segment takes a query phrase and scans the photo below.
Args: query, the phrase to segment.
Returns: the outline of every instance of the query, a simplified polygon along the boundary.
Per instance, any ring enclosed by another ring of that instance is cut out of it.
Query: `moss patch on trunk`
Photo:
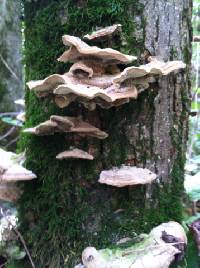
[[[25,185],[25,190],[19,205],[21,229],[36,264],[38,268],[50,267],[54,268],[65,267],[73,267],[79,260],[83,248],[90,245],[100,248],[105,248],[123,237],[134,236],[134,233],[147,232],[154,226],[168,220],[181,220],[181,196],[183,189],[183,168],[184,160],[182,156],[182,151],[177,155],[176,164],[172,168],[170,184],[161,185],[155,185],[153,189],[151,205],[146,205],[146,186],[118,189],[98,184],[97,180],[101,170],[123,164],[127,161],[127,155],[130,151],[130,143],[127,129],[129,125],[139,124],[139,130],[136,134],[138,142],[136,149],[133,145],[131,149],[135,156],[134,163],[145,166],[149,157],[155,157],[151,151],[152,140],[147,142],[142,135],[142,125],[147,125],[149,129],[153,128],[154,103],[153,102],[158,89],[156,84],[154,90],[146,91],[140,94],[138,100],[121,107],[104,110],[98,108],[92,113],[75,103],[64,109],[58,109],[50,99],[38,99],[32,92],[26,91],[27,117],[26,127],[33,126],[49,118],[52,114],[77,116],[81,114],[85,118],[97,120],[103,130],[107,130],[110,136],[104,141],[97,141],[93,139],[82,139],[81,145],[84,150],[93,147],[99,152],[96,159],[89,163],[85,161],[77,160],[57,161],[55,156],[77,142],[75,136],[58,134],[48,137],[36,137],[21,135],[20,148],[26,148],[27,155],[26,166],[38,175],[38,179]],[[144,50],[144,28],[142,38],[136,38],[135,33],[137,26],[134,22],[134,17],[141,16],[143,7],[135,0],[104,0],[42,1],[35,2],[24,1],[25,9],[25,46],[26,80],[41,79],[50,74],[67,72],[69,65],[59,63],[55,60],[65,50],[61,42],[61,36],[65,33],[81,37],[92,30],[94,26],[106,26],[121,22],[123,31],[123,44],[114,42],[113,47],[123,52],[139,56]],[[174,146],[180,143],[180,139],[175,132]],[[141,18],[143,28],[145,19]]]

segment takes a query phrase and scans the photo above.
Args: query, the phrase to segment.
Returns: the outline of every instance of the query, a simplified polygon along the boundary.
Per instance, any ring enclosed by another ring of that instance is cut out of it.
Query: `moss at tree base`
[[[177,154],[169,176],[169,183],[156,184],[152,187],[150,198],[146,195],[147,191],[145,186],[118,189],[98,184],[97,180],[101,170],[127,163],[127,154],[133,155],[133,165],[146,166],[150,158],[157,158],[152,151],[153,137],[146,139],[143,130],[143,125],[150,131],[153,127],[154,109],[154,99],[159,91],[157,83],[154,90],[149,90],[141,93],[137,101],[132,101],[128,104],[121,107],[107,110],[98,109],[92,113],[75,103],[64,109],[59,109],[48,99],[39,99],[32,93],[26,91],[27,117],[26,127],[33,126],[47,119],[51,114],[68,115],[78,115],[82,114],[83,118],[96,119],[100,124],[101,128],[109,133],[109,138],[104,141],[97,141],[92,138],[82,139],[79,145],[86,150],[92,146],[99,153],[93,162],[77,160],[57,161],[55,156],[76,143],[75,136],[58,134],[47,137],[37,137],[21,135],[20,147],[26,150],[27,155],[26,166],[38,175],[38,179],[25,185],[25,191],[19,204],[21,230],[37,268],[71,268],[78,263],[83,249],[91,244],[97,248],[107,248],[123,237],[133,237],[136,233],[149,232],[152,227],[169,220],[181,221],[182,214],[181,197],[183,190],[183,172],[184,160],[182,148]],[[67,72],[69,65],[59,63],[55,60],[65,50],[61,42],[61,36],[66,33],[71,35],[82,36],[92,30],[96,26],[107,26],[116,23],[122,23],[124,45],[114,42],[112,47],[127,53],[139,56],[144,52],[144,20],[141,16],[143,7],[135,0],[108,0],[44,1],[24,1],[25,7],[25,46],[26,80],[41,79],[50,74]],[[134,34],[138,27],[133,19],[140,16],[142,34],[139,39]],[[180,135],[181,131],[181,125],[178,133],[174,133],[174,147],[181,143]],[[133,136],[135,140],[131,144],[128,127],[133,127]]]

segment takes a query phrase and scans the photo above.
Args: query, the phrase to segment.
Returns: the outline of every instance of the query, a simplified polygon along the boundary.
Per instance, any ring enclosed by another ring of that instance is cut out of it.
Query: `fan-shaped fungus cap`
[[[84,39],[91,40],[103,40],[108,38],[112,35],[117,34],[115,33],[121,32],[122,25],[120,24],[114,24],[116,25],[109,26],[98,30],[84,36]]]
[[[48,120],[44,122],[35,127],[31,128],[24,129],[23,131],[24,133],[28,133],[37,135],[41,136],[46,135],[53,135],[56,131],[57,124],[49,120]]]
[[[7,152],[1,149],[0,150],[0,182],[5,181],[7,182],[14,181],[12,182],[21,181],[31,180],[36,178],[36,175],[31,171],[26,169],[19,163],[18,159],[18,155],[15,154],[11,152]]]
[[[177,70],[185,68],[187,66],[181,61],[170,61],[165,63],[165,62],[158,60],[155,58],[153,58],[151,62],[145,65],[140,65],[142,66],[136,67],[132,66],[124,69],[124,71],[117,76],[113,81],[115,83],[121,84],[123,82],[128,79],[133,79],[146,76],[147,75],[167,75],[172,72]]]
[[[30,90],[34,90],[38,96],[39,96],[45,93],[48,94],[48,93],[52,93],[53,91],[58,85],[66,83],[65,82],[65,75],[54,74],[49,76],[43,80],[33,81],[28,82],[27,85],[28,86]]]
[[[157,176],[157,175],[151,172],[150,170],[146,169],[129,166],[123,166],[119,168],[114,168],[110,170],[102,171],[100,175],[99,182],[101,183],[110,185],[118,187],[122,187],[140,184],[148,184],[155,180]]]
[[[120,90],[113,85],[113,80],[117,75],[103,75],[100,77],[84,78],[80,79],[68,73],[69,74],[61,75],[56,74],[50,76],[43,80],[37,81],[32,81],[28,83],[29,87],[36,92],[37,95],[41,96],[44,92],[48,93],[53,93],[55,96],[55,101],[57,105],[61,108],[68,106],[71,102],[77,100],[86,103],[85,107],[91,107],[87,100],[93,100],[94,104],[96,98],[101,99],[112,104],[100,104],[104,102],[98,101],[97,102],[102,108],[106,107],[119,106],[120,104],[127,103],[130,98],[133,99],[137,98],[137,90],[134,85],[121,87]],[[58,81],[61,83],[58,86]],[[93,103],[92,108],[95,108]],[[43,127],[47,126],[45,124]]]
[[[78,159],[82,159],[93,160],[94,158],[93,156],[86,152],[82,150],[76,148],[74,149],[73,149],[66,151],[63,152],[58,154],[56,157],[56,158],[60,160],[65,159],[71,158]]]
[[[4,173],[0,175],[0,181],[8,181],[6,182],[13,181],[22,181],[31,180],[36,178],[36,176],[32,171],[28,170],[21,166],[17,164],[13,164],[15,165],[10,166]]]
[[[134,86],[121,88],[121,90],[116,91],[114,86],[111,86],[105,89],[100,88],[95,86],[89,86],[79,83],[75,84],[69,83],[67,84],[61,85],[57,87],[54,91],[55,96],[56,95],[61,95],[67,97],[68,94],[69,96],[69,101],[70,99],[74,100],[74,97],[72,98],[74,95],[78,97],[82,97],[82,102],[84,102],[83,99],[84,97],[86,100],[92,100],[96,98],[100,98],[106,101],[107,102],[112,103],[118,100],[123,99],[131,98],[136,99],[138,94],[137,95],[137,90]],[[62,106],[63,104],[65,102],[62,102]],[[59,104],[59,102],[56,103]]]
[[[50,118],[50,122],[54,122],[52,123],[56,124],[56,128],[62,132],[66,132],[70,130],[71,128],[75,126],[75,123],[73,123],[77,120],[75,119],[79,120],[75,117],[71,117],[63,116],[52,115]]]
[[[74,117],[62,116],[52,115],[49,120],[44,122],[33,128],[29,128],[24,130],[24,132],[33,134],[41,136],[54,134],[56,132],[69,132],[76,133],[82,135],[99,138],[100,139],[104,139],[108,137],[108,134],[95,127],[89,123],[84,121],[80,118],[78,117]]]
[[[76,62],[80,60],[81,59],[89,59],[87,58],[94,59],[99,59],[103,62],[109,64],[117,64],[115,63],[127,64],[131,62],[136,59],[136,57],[128,55],[123,54],[120,52],[116,50],[109,48],[102,49],[98,47],[94,46],[90,46],[77,37],[68,35],[64,35],[62,38],[64,45],[69,46],[70,46],[69,50],[63,53],[58,59],[58,61],[65,62],[69,61],[72,62]]]

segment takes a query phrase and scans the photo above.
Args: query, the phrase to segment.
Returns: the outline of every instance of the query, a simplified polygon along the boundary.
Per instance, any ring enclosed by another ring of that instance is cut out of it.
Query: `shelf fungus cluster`
[[[61,132],[67,133],[69,132],[78,134],[82,136],[86,136],[93,137],[100,139],[104,139],[108,137],[107,133],[95,127],[89,123],[85,121],[83,121],[80,117],[76,117],[62,116],[52,115],[49,120],[46,121],[33,128],[28,128],[24,130],[25,133],[29,133],[34,134],[40,136],[49,135],[53,135],[54,133]]]
[[[68,72],[62,75],[56,74],[51,75],[43,80],[35,81],[31,81],[27,83],[29,89],[34,91],[40,97],[44,97],[49,95],[53,96],[56,104],[61,108],[68,106],[72,102],[77,101],[83,104],[88,110],[94,110],[97,104],[104,109],[108,109],[114,106],[119,106],[130,101],[130,99],[136,99],[140,91],[149,87],[150,83],[155,82],[156,77],[160,75],[166,75],[174,71],[185,68],[185,64],[180,61],[172,61],[167,63],[151,57],[151,63],[137,67],[128,67],[121,71],[118,65],[123,66],[130,63],[136,59],[136,57],[124,54],[111,48],[106,48],[102,49],[95,46],[90,46],[77,37],[68,35],[63,35],[63,43],[70,48],[62,54],[57,61],[74,63]],[[100,30],[85,36],[85,39],[92,40],[102,40],[121,30],[121,25],[117,24]]]
[[[17,155],[11,152],[7,152],[1,149],[0,150],[0,199],[2,200],[14,202],[18,200],[22,192],[21,188],[17,185],[17,182],[24,181],[28,181],[36,178],[36,176],[32,171],[28,170],[22,166],[22,160],[21,155]]]
[[[107,249],[98,250],[93,247],[87,247],[82,253],[82,264],[76,265],[75,268],[133,268],[169,268],[172,263],[179,259],[183,258],[184,253],[187,243],[187,238],[185,232],[183,228],[179,223],[175,222],[168,222],[160,225],[152,229],[152,230],[148,235],[144,234],[139,236],[137,240],[138,242],[133,241],[133,245],[131,247],[131,239],[129,239],[129,247],[125,244],[120,247],[112,249],[107,248]]]
[[[185,64],[181,61],[171,61],[166,63],[154,57],[150,57],[148,64],[137,67],[133,66],[125,68],[125,64],[130,64],[137,58],[133,56],[124,54],[111,48],[100,48],[96,46],[90,46],[79,38],[74,36],[64,35],[62,38],[64,45],[69,48],[57,59],[61,62],[69,62],[73,64],[67,73],[61,74],[52,74],[43,80],[35,81],[31,81],[27,83],[29,89],[35,92],[38,97],[52,97],[57,105],[61,108],[67,107],[70,103],[75,101],[81,103],[89,110],[95,110],[97,105],[104,109],[108,109],[114,106],[119,106],[128,102],[132,99],[136,99],[141,91],[148,88],[151,83],[155,82],[158,77],[167,75],[174,71],[185,68]],[[57,133],[74,133],[81,136],[95,137],[99,139],[104,139],[108,137],[107,133],[94,126],[90,123],[81,119],[81,117],[73,117],[52,115],[49,120],[45,121],[34,127],[26,129],[23,132],[34,134],[39,136],[50,135]],[[99,182],[118,187],[122,187],[131,185],[151,183],[155,179],[157,175],[148,170],[135,167],[123,166],[123,167],[101,172]],[[116,24],[96,31],[89,35],[85,35],[83,39],[103,43],[101,41],[110,40],[111,36],[121,33],[121,24]],[[56,155],[56,159],[82,159],[93,160],[93,156],[77,148],[73,148]]]

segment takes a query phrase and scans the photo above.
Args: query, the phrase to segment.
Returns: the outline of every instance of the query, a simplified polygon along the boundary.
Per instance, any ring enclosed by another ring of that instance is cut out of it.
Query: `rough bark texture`
[[[21,24],[20,17],[21,12],[20,1],[6,0],[0,0],[0,37],[1,35],[0,44],[0,75],[1,79],[0,84],[0,112],[9,111],[13,111],[19,109],[20,107],[15,105],[14,102],[16,99],[23,97],[23,90],[22,67],[22,57],[21,53],[22,47]]]
[[[183,179],[188,120],[189,94],[189,65],[187,71],[161,79],[149,89],[140,94],[138,99],[120,107],[107,110],[98,108],[92,112],[87,111],[83,106],[77,103],[71,105],[66,109],[57,109],[50,100],[39,100],[34,94],[27,91],[26,97],[27,109],[27,127],[31,127],[47,119],[52,114],[75,116],[81,115],[86,118],[97,127],[109,133],[109,137],[102,142],[92,138],[79,139],[74,135],[67,135],[57,134],[51,137],[22,137],[21,142],[23,147],[27,148],[27,168],[33,170],[38,176],[38,180],[26,186],[20,205],[22,228],[26,240],[37,267],[72,267],[77,261],[81,251],[85,246],[92,245],[98,248],[105,248],[123,237],[132,236],[134,232],[148,232],[150,228],[164,221],[175,220],[180,221],[182,216],[181,196],[183,192]],[[55,72],[63,73],[68,66],[56,62],[56,58],[64,51],[61,42],[61,35],[65,33],[79,36],[83,36],[97,26],[106,26],[121,22],[123,31],[122,46],[118,40],[113,40],[113,48],[117,48],[123,52],[139,56],[139,61],[143,63],[146,55],[150,54],[160,56],[172,60],[178,59],[190,64],[191,49],[190,45],[191,37],[190,21],[191,17],[191,0],[167,1],[163,0],[133,1],[114,0],[64,1],[43,1],[34,2],[25,1],[25,19],[26,29],[25,33],[26,67],[26,80],[41,79]],[[101,171],[122,164],[129,164],[148,168],[159,175],[159,181],[150,186],[138,186],[120,189],[97,183]],[[69,149],[70,144],[96,155],[93,162],[78,160],[59,161],[54,158],[59,152]]]

